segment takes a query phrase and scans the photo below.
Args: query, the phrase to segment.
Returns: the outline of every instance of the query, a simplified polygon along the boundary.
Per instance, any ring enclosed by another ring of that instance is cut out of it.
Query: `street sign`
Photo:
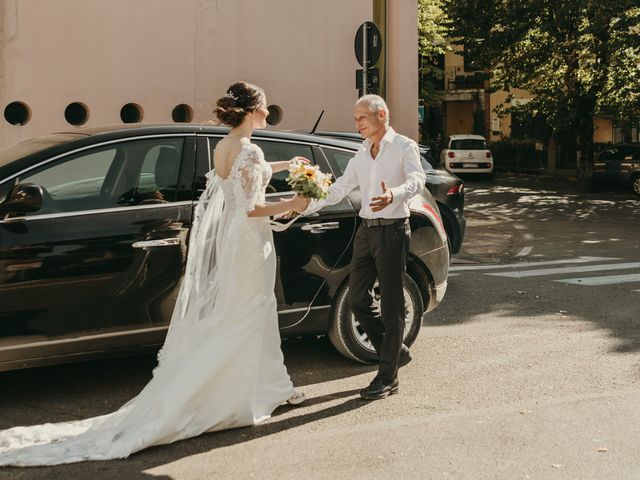
[[[367,87],[366,89],[367,93],[371,93],[376,94],[379,92],[379,68],[369,68],[367,74]],[[362,91],[363,83],[363,69],[356,69],[356,88]]]
[[[382,51],[382,38],[380,30],[374,22],[367,21],[360,26],[356,34],[354,44],[355,53],[358,63],[365,68],[369,67],[376,64]],[[366,46],[366,56],[364,51],[364,41],[365,29],[366,31],[367,41]],[[366,59],[367,65],[364,65],[365,60],[364,56],[368,57]]]

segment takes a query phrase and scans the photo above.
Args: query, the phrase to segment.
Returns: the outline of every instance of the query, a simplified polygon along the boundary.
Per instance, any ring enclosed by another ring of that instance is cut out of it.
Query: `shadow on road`
[[[142,356],[80,363],[2,373],[0,379],[3,386],[0,398],[0,430],[20,425],[65,421],[97,416],[113,411],[137,394],[151,377],[151,371],[156,366],[155,355]],[[0,478],[24,480],[34,478],[60,479],[79,478],[107,478],[168,480],[172,477],[152,475],[149,470],[190,456],[272,435],[369,405],[356,397],[360,390],[346,390],[309,398],[296,416],[296,407],[282,406],[275,411],[270,421],[257,426],[206,434],[169,445],[150,448],[133,455],[129,459],[103,462],[90,462],[52,467],[22,468],[0,468]],[[290,339],[282,344],[287,365],[294,384],[300,386],[357,375],[374,370],[373,366],[354,363],[339,355],[325,338]],[[333,404],[325,408],[318,407],[328,402]]]
[[[525,231],[530,239],[517,247],[527,244],[533,246],[533,256],[518,258],[504,253],[498,263],[545,261],[590,256],[617,258],[619,262],[636,262],[640,260],[640,199],[628,191],[608,189],[586,194],[578,193],[575,185],[563,179],[503,175],[494,182],[475,182],[467,185],[467,200],[469,224],[461,256],[464,261],[465,247],[473,248],[474,238],[480,238],[486,228],[483,222],[485,216],[501,217],[508,220],[503,225],[522,237]],[[632,291],[640,288],[640,283],[613,285],[603,287],[566,284],[554,281],[558,276],[511,278],[491,276],[488,269],[450,272],[446,297],[438,309],[425,317],[425,325],[440,326],[470,322],[487,315],[508,319],[544,317],[550,321],[584,320],[608,332],[618,340],[615,352],[640,351],[640,292]],[[495,255],[478,256],[473,254],[473,263],[495,263]],[[567,275],[572,277],[608,275],[604,272]],[[624,269],[609,274],[632,273]]]

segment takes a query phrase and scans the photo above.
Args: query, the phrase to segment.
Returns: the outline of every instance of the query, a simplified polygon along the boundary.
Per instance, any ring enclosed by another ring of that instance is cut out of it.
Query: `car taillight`
[[[492,158],[492,155],[490,151],[486,151],[486,158]]]
[[[453,151],[449,151],[447,155],[450,158],[455,158],[455,153]]]
[[[447,235],[439,212],[430,205],[426,203],[422,203],[420,206],[423,214],[430,218],[436,229],[440,235],[445,244],[447,240]]]
[[[464,185],[462,184],[458,185],[456,185],[451,187],[447,192],[447,195],[452,195],[460,193],[462,193],[464,189]]]

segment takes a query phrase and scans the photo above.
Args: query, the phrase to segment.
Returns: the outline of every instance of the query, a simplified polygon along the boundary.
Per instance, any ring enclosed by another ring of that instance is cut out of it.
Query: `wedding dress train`
[[[257,202],[264,201],[265,189],[271,176],[271,169],[257,145],[246,144],[235,160],[229,176],[224,179],[209,171],[207,187],[197,206],[190,236],[187,266],[165,343],[158,356],[158,364],[150,381],[138,395],[113,413],[84,420],[13,428],[0,432],[0,465],[51,465],[83,461],[122,458],[149,446],[169,443],[208,432],[255,424],[269,417],[273,410],[293,394],[294,390],[284,364],[281,350],[274,288],[276,261],[272,234],[268,217],[247,217]]]

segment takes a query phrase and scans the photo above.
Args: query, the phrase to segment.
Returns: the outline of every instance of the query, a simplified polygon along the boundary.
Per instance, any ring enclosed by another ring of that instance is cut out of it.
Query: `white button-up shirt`
[[[389,128],[381,140],[379,152],[374,160],[370,152],[372,143],[370,139],[366,139],[361,147],[348,164],[342,176],[330,186],[328,195],[325,199],[312,201],[303,215],[312,213],[326,206],[338,203],[356,187],[360,188],[362,196],[361,208],[359,213],[360,217],[370,219],[378,218],[397,219],[409,217],[408,201],[425,187],[426,176],[420,161],[417,143]],[[393,202],[383,209],[374,213],[369,205],[372,198],[383,194],[381,184],[383,180],[393,196]]]

